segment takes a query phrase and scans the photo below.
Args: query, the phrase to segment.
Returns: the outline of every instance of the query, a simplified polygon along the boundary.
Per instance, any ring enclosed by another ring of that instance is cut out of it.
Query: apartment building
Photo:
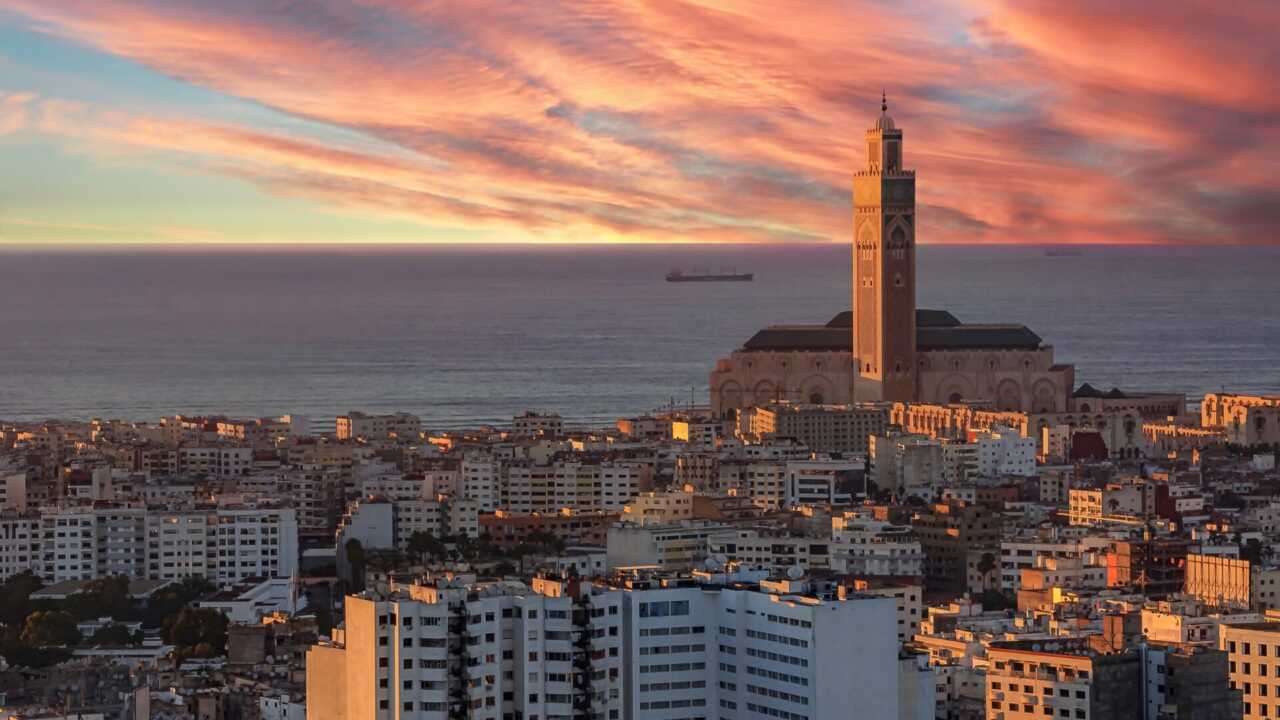
[[[885,434],[889,424],[890,406],[884,403],[840,404],[826,404],[778,402],[750,408],[745,411],[748,434],[757,439],[780,437],[794,438],[816,452],[831,453],[859,453],[865,456],[869,451],[869,436]]]
[[[1142,688],[1142,661],[1137,652],[1106,653],[1084,640],[1055,639],[1039,641],[1014,640],[991,642],[987,649],[987,717],[991,720],[1043,720],[1048,717],[1075,720],[1132,720],[1142,715],[1142,693],[1134,690]]]
[[[831,542],[826,538],[814,538],[773,528],[749,528],[741,527],[707,536],[707,557],[720,558],[746,566],[774,570],[784,570],[794,567],[805,569],[829,568],[831,564]]]
[[[12,576],[26,571],[39,572],[42,566],[41,543],[41,519],[37,513],[20,513],[7,510],[0,513],[0,583]]]
[[[640,579],[624,583],[625,718],[743,718],[772,717],[793,720],[826,716],[834,708],[857,708],[858,718],[898,718],[899,686],[894,602],[888,598],[848,595],[839,586],[823,586],[804,580],[759,581],[756,585],[732,581],[733,576],[698,573],[693,581]]]
[[[924,551],[911,526],[897,525],[877,519],[867,511],[848,511],[832,518],[832,569],[858,576],[918,576],[923,575]]]
[[[239,584],[252,577],[290,577],[297,572],[299,552],[296,513],[292,508],[274,507],[229,506],[216,509],[216,568],[210,567],[210,573],[219,585]]]
[[[158,509],[149,511],[146,516],[146,546],[147,566],[146,577],[153,579],[180,580],[188,576],[217,577],[216,515],[203,510],[171,511]]]
[[[622,610],[620,593],[577,582],[537,579],[527,588],[521,583],[475,583],[472,577],[428,585],[394,586],[386,597],[370,593],[346,598],[344,623],[329,642],[311,648],[307,655],[308,715],[336,720],[440,719],[466,717],[478,720],[572,717],[606,720],[622,719]]]
[[[1242,715],[1236,715],[1244,720],[1272,719],[1280,716],[1280,623],[1265,622],[1220,626],[1218,649],[1227,651],[1230,687],[1242,693]]]
[[[1001,538],[1001,529],[991,510],[985,505],[954,502],[935,504],[917,513],[911,521],[924,553],[923,574],[930,589],[947,589],[963,592],[967,583],[967,563],[970,550],[998,546]]]
[[[418,437],[422,430],[420,417],[407,413],[398,413],[383,415],[370,415],[360,412],[352,411],[335,419],[335,436],[340,440],[363,439],[367,440],[410,439]]]
[[[869,461],[870,475],[877,489],[894,492],[901,496],[915,496],[927,499],[933,498],[937,489],[944,482],[943,442],[919,435],[888,434],[872,436],[870,440]]]
[[[856,478],[863,478],[866,468],[864,459],[841,459],[820,457],[808,460],[786,460],[782,503],[782,507],[794,507],[804,505],[825,505],[851,502],[853,494],[850,490]],[[857,494],[862,496],[865,492],[864,483],[858,483]]]
[[[688,570],[696,567],[708,557],[708,537],[732,529],[726,524],[707,521],[692,521],[669,525],[637,525],[629,523],[618,523],[608,528],[607,544],[609,568],[643,566],[653,566],[665,570]]]
[[[512,435],[519,437],[558,437],[564,434],[564,425],[562,417],[555,413],[539,413],[530,411],[514,417],[512,423]]]

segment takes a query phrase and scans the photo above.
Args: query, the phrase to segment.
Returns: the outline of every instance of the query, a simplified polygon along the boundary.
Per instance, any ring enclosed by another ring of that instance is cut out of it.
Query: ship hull
[[[669,282],[745,282],[753,280],[755,274],[747,273],[749,274],[731,275],[668,275],[666,279]]]

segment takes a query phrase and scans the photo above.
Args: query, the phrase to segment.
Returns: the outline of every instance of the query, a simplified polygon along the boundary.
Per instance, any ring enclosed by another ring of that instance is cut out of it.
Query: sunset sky
[[[1280,227],[1280,42],[1280,5],[1274,2],[1036,1],[629,1],[169,0],[0,0],[0,243],[743,242],[848,242],[851,174],[864,160],[863,134],[878,112],[882,87],[905,138],[905,164],[919,172],[920,242],[1271,243]]]

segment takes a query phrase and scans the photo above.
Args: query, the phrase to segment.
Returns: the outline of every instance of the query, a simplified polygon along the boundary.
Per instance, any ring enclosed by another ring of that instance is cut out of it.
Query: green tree
[[[356,593],[363,591],[366,567],[366,555],[362,545],[357,539],[351,539],[346,542],[343,549],[346,555],[347,565],[351,592]]]
[[[162,588],[151,595],[142,616],[143,626],[149,628],[161,627],[166,619],[178,613],[181,609],[197,599],[215,591],[215,586],[205,578],[197,576],[188,576],[179,582]]]
[[[56,646],[70,646],[78,644],[82,639],[72,615],[64,611],[37,611],[28,616],[24,622],[19,640],[24,645],[31,647]]]
[[[994,554],[990,552],[984,552],[977,563],[976,568],[982,577],[983,588],[984,592],[990,589],[991,573],[996,569],[997,565],[996,559]]]
[[[215,609],[186,607],[165,621],[162,632],[165,641],[175,646],[181,657],[215,657],[225,653],[228,621],[225,615]],[[200,649],[197,654],[197,646],[205,646]]]
[[[419,563],[425,563],[428,558],[437,561],[445,555],[446,549],[443,542],[430,533],[421,531],[417,531],[410,536],[407,543],[407,552]]]
[[[90,639],[90,643],[97,645],[122,646],[140,644],[142,638],[140,634],[131,633],[126,626],[118,623],[112,623],[104,626],[95,632]]]
[[[78,620],[84,620],[108,617],[119,620],[129,619],[133,614],[133,603],[129,594],[129,580],[124,574],[98,578],[87,582],[81,591],[69,596],[60,606]]]
[[[0,624],[16,627],[20,626],[33,609],[30,596],[45,586],[38,576],[28,570],[10,577],[0,584]]]

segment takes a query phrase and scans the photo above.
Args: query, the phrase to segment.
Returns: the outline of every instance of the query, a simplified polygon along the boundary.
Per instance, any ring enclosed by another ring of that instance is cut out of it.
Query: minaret
[[[874,126],[866,132],[867,168],[854,175],[853,344],[857,371],[854,396],[858,400],[910,401],[915,399],[915,180],[914,171],[902,170],[902,133],[887,114],[887,98],[882,97],[882,111]]]

